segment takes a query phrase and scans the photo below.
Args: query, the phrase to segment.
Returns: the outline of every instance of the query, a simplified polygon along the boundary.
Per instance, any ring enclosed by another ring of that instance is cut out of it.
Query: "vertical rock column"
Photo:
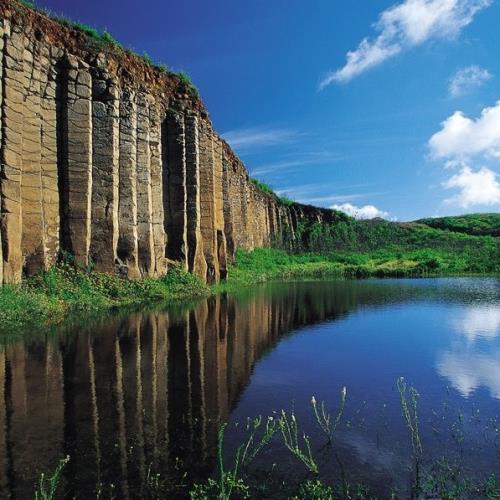
[[[150,109],[150,142],[151,174],[152,196],[152,225],[154,249],[154,270],[153,275],[158,277],[164,275],[167,269],[167,264],[165,256],[166,238],[164,227],[163,179],[162,150],[162,135],[160,113],[157,105],[151,104]]]
[[[152,196],[151,173],[151,161],[149,144],[150,136],[149,107],[150,103],[147,95],[143,92],[139,92],[137,100],[137,210],[138,232],[138,246],[139,268],[142,276],[149,276],[153,274],[154,270],[154,249],[152,219]]]
[[[57,50],[51,48],[47,45],[43,45],[41,56],[41,66],[46,69],[42,74],[40,112],[42,117],[41,124],[41,167],[42,189],[42,207],[44,226],[44,234],[43,234],[45,258],[44,264],[46,269],[55,263],[59,250],[59,236],[60,228],[59,205],[58,170],[58,155],[57,132],[58,123],[57,116],[57,89],[58,71],[56,64]]]
[[[119,174],[119,207],[118,211],[119,225],[119,236],[117,250],[117,255],[121,264],[120,271],[131,279],[135,279],[140,276],[138,264],[137,204],[137,113],[134,93],[126,89],[121,96],[120,107]]]
[[[223,204],[224,226],[224,232],[226,240],[227,260],[230,262],[234,261],[235,247],[233,233],[234,235],[233,213],[231,201],[231,183],[230,179],[231,165],[230,160],[225,149],[223,149],[223,157],[222,161],[223,173]]]
[[[214,140],[214,208],[215,213],[214,222],[216,233],[216,259],[218,263],[219,273],[217,277],[217,282],[220,278],[224,279],[227,274],[226,241],[224,230],[224,213],[223,190],[223,163],[222,142],[220,138],[215,135]]]
[[[240,195],[241,197],[240,180],[235,165],[235,161],[233,159],[228,160],[227,171],[228,183],[229,201],[232,223],[233,241],[234,251],[241,246],[242,238],[242,205]]]
[[[180,262],[187,270],[187,230],[186,207],[186,162],[184,116],[174,112],[167,112],[164,128],[166,135],[165,154],[166,164],[164,182],[165,228],[167,236],[167,257],[172,260]]]
[[[0,55],[1,59],[0,70],[0,80],[2,83],[0,86],[0,145],[3,145],[3,82],[4,62],[5,29],[6,21],[1,19],[0,24]],[[3,255],[2,232],[2,183],[2,177],[0,177],[0,287],[3,283]],[[3,176],[3,164],[0,165],[0,175]],[[3,162],[3,154],[1,160],[2,164]]]
[[[254,225],[253,221],[254,216],[253,205],[253,185],[249,179],[247,174],[242,172],[240,175],[240,194],[242,218],[242,246],[248,250],[253,250],[254,246]]]
[[[3,77],[1,171],[0,180],[1,204],[1,226],[3,257],[3,283],[15,283],[21,281],[22,267],[21,238],[21,191],[22,157],[24,67],[23,63],[24,47],[24,35],[20,27],[13,26],[11,31],[9,22],[4,22]]]
[[[114,272],[117,255],[118,232],[119,160],[119,110],[118,89],[116,83],[100,72],[95,72],[93,79],[93,99],[92,106],[93,116],[92,139],[92,212],[90,257],[98,271],[109,272]]]
[[[207,268],[206,279],[209,284],[218,281],[219,272],[216,249],[215,213],[214,174],[214,135],[212,129],[207,121],[202,121],[199,128],[200,140],[200,181],[201,213],[201,230],[203,241],[203,250]]]
[[[194,114],[187,114],[185,117],[185,137],[186,159],[186,213],[188,260],[188,267],[189,271],[203,279],[206,279],[207,267],[203,252],[203,244],[200,226],[200,162],[198,135],[198,117]]]
[[[23,267],[26,274],[30,275],[40,271],[44,263],[44,225],[42,207],[41,139],[40,92],[41,69],[40,64],[40,45],[30,40],[26,36],[24,51],[24,100],[22,138],[22,170],[21,183],[22,241]]]
[[[65,124],[61,132],[62,136],[60,140],[63,149],[60,167],[60,176],[61,216],[61,227],[63,248],[73,254],[77,262],[82,265],[88,265],[91,234],[92,165],[92,79],[87,65],[70,55],[67,60],[68,67],[65,93],[62,104]]]

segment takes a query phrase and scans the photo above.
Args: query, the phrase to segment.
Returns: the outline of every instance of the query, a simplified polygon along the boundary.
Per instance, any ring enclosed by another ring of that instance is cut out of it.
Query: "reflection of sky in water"
[[[498,337],[500,333],[500,306],[493,304],[480,304],[467,306],[459,312],[457,317],[453,317],[450,321],[451,329],[458,335],[452,341],[448,350],[440,355],[437,364],[437,369],[440,375],[447,378],[451,384],[462,396],[467,397],[480,387],[488,389],[492,397],[500,399],[500,341]]]
[[[462,335],[468,340],[473,342],[479,339],[494,339],[500,334],[500,305],[479,304],[466,307],[462,312],[458,318],[452,318],[451,323],[453,330]]]

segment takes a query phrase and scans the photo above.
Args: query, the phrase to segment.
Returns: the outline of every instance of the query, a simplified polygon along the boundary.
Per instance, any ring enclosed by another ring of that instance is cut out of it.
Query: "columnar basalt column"
[[[3,283],[15,283],[21,281],[22,269],[21,234],[22,228],[21,202],[22,151],[24,84],[24,35],[21,27],[15,25],[11,28],[9,23],[5,20],[4,29],[3,75],[2,128],[1,167],[0,187],[1,191],[1,227],[3,254]]]
[[[214,223],[216,234],[216,258],[218,270],[217,281],[221,278],[225,278],[227,274],[226,241],[224,230],[224,213],[223,190],[223,164],[222,141],[218,136],[214,136],[214,141]]]
[[[164,128],[166,135],[166,166],[164,180],[165,229],[167,236],[167,257],[182,264],[187,270],[187,229],[186,206],[186,159],[184,118],[181,114],[169,111],[164,124]]]
[[[138,262],[137,202],[137,111],[134,91],[124,90],[120,102],[119,179],[119,206],[118,210],[119,228],[119,236],[117,248],[117,254],[120,264],[120,272],[133,279],[140,277]]]
[[[219,273],[216,251],[215,210],[214,165],[214,134],[208,122],[202,121],[200,124],[199,136],[200,134],[200,186],[201,208],[201,230],[203,241],[203,248],[207,269],[206,280],[210,283],[217,281]]]
[[[52,49],[44,43],[41,54],[41,66],[46,70],[42,72],[40,109],[41,115],[41,164],[43,228],[45,268],[48,268],[56,262],[59,250],[59,237],[60,227],[58,173],[58,155],[57,132],[58,124],[57,111],[58,106],[57,97],[57,83],[59,72],[57,66],[57,59],[61,55],[59,50]]]
[[[1,59],[0,70],[0,81],[3,83],[0,86],[0,144],[3,148],[3,96],[4,90],[3,86],[4,76],[4,52],[5,40],[4,40],[6,28],[6,20],[0,20],[0,55]],[[0,179],[0,285],[3,285],[3,268],[4,264],[3,259],[2,228],[3,225],[2,208],[3,203],[2,200],[2,182]],[[3,165],[0,164],[0,175],[3,171]],[[3,164],[3,154],[0,160]]]
[[[22,170],[21,183],[22,241],[23,267],[26,274],[31,275],[41,270],[44,263],[44,225],[42,207],[41,137],[40,94],[41,75],[40,56],[40,43],[31,41],[26,36],[24,51],[24,101],[22,139]]]
[[[152,224],[154,248],[154,270],[153,275],[158,277],[164,275],[167,269],[167,263],[165,255],[166,241],[166,235],[164,229],[163,177],[162,144],[162,131],[160,113],[158,105],[152,102],[150,106],[150,142],[151,174],[152,196]]]
[[[233,231],[233,238],[234,250],[242,245],[243,236],[242,231],[242,208],[241,197],[240,178],[237,172],[237,164],[235,160],[231,159],[227,169],[228,171],[228,182],[229,200]]]
[[[152,218],[152,196],[151,173],[151,162],[149,142],[150,138],[150,132],[149,109],[150,102],[147,95],[143,92],[139,92],[137,99],[137,214],[138,220],[138,245],[139,267],[142,276],[148,276],[154,274],[154,248]]]
[[[93,100],[92,105],[93,113],[92,144],[93,148],[92,161],[92,214],[90,258],[95,265],[97,270],[105,272],[114,272],[117,256],[116,252],[119,232],[118,221],[119,170],[119,92],[116,82],[112,80],[104,73],[96,71],[93,77]]]
[[[248,177],[248,175],[244,175],[241,179],[241,194],[240,194],[242,213],[242,228],[244,245],[247,250],[254,250],[254,219],[253,194],[253,184]]]
[[[224,231],[226,242],[227,259],[230,263],[234,261],[235,251],[234,233],[233,212],[233,207],[231,201],[231,183],[230,179],[231,165],[230,160],[228,157],[226,149],[223,149],[223,181],[222,179],[223,187],[223,203],[224,225]]]
[[[194,114],[187,114],[185,117],[185,138],[186,160],[186,201],[188,264],[189,271],[203,279],[205,279],[207,271],[207,265],[204,258],[203,251],[203,244],[200,226],[200,162],[198,135],[198,117]]]
[[[92,165],[92,80],[88,65],[72,56],[68,56],[66,60],[67,67],[66,82],[66,91],[62,105],[63,109],[64,121],[61,140],[63,149],[59,170],[60,174],[61,202],[62,207],[61,238],[64,250],[68,251],[74,255],[76,262],[82,265],[88,265],[91,236]]]

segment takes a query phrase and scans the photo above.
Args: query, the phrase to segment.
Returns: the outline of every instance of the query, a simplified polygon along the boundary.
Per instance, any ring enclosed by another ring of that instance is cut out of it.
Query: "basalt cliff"
[[[224,277],[237,248],[249,249],[268,245],[286,226],[291,235],[301,219],[328,221],[332,216],[330,211],[298,204],[284,204],[275,196],[260,189],[252,182],[244,165],[215,131],[204,105],[179,76],[163,71],[137,56],[114,45],[96,44],[82,31],[28,8],[14,0],[0,0],[0,77],[1,161],[0,182],[0,283],[15,283],[54,264],[62,253],[71,254],[79,264],[107,272],[117,272],[134,279],[147,276],[162,276],[173,262],[179,262],[188,270],[212,283]]]

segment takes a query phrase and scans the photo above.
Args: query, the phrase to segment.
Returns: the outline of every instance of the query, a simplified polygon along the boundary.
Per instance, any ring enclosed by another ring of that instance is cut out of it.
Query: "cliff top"
[[[68,19],[45,10],[37,8],[33,3],[23,0],[0,0],[0,13],[5,18],[14,18],[34,34],[35,38],[57,48],[65,49],[70,53],[77,56],[90,65],[94,65],[98,59],[105,59],[107,71],[135,87],[145,87],[154,93],[175,100],[183,107],[199,110],[202,115],[208,117],[208,113],[195,87],[188,76],[183,72],[175,73],[162,64],[155,64],[147,54],[140,55],[123,46],[106,31],[102,33],[91,27]]]

